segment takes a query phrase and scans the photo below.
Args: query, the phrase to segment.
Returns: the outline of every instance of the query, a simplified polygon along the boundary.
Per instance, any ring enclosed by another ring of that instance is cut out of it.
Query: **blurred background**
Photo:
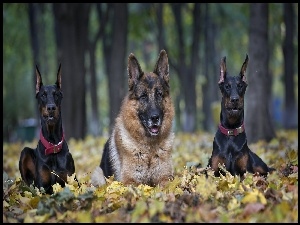
[[[275,137],[277,129],[298,129],[298,3],[123,3],[3,3],[3,142],[30,141],[37,137],[40,124],[35,93],[35,64],[39,68],[44,84],[55,84],[59,64],[62,63],[62,89],[64,96],[62,107],[63,124],[66,138],[84,139],[87,135],[100,136],[109,134],[120,107],[121,102],[128,90],[127,79],[127,61],[130,53],[134,53],[144,71],[153,71],[160,49],[165,49],[168,55],[170,68],[171,93],[176,112],[174,123],[174,131],[192,133],[200,131],[215,133],[219,120],[221,95],[218,86],[220,59],[226,55],[228,75],[238,75],[247,53],[250,58],[246,74],[248,85],[245,100],[245,123],[248,141],[253,142],[263,139],[268,141]]]

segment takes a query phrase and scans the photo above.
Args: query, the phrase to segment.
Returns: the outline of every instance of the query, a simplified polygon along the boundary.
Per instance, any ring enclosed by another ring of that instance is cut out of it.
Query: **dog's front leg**
[[[52,186],[54,179],[55,179],[54,176],[56,176],[51,173],[51,170],[45,163],[41,162],[37,162],[37,167],[38,175],[36,179],[36,186],[39,188],[43,187],[46,193],[51,194],[53,193]]]
[[[36,158],[35,154],[34,149],[33,149],[26,147],[22,150],[20,157],[19,164],[19,168],[21,175],[22,178],[28,186],[32,184],[36,179],[37,175],[36,170],[36,163],[35,165]]]

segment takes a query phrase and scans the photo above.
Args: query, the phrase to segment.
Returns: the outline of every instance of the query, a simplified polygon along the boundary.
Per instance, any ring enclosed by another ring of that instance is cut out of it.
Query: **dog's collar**
[[[243,124],[239,127],[234,129],[227,129],[222,126],[220,122],[219,126],[219,130],[225,135],[228,136],[236,136],[245,131],[244,123],[241,123]]]
[[[64,139],[64,134],[62,134],[62,138],[60,142],[58,144],[54,144],[50,142],[47,141],[44,137],[42,133],[42,129],[40,132],[40,139],[42,144],[44,145],[45,149],[45,155],[48,155],[54,153],[59,153],[61,151]]]

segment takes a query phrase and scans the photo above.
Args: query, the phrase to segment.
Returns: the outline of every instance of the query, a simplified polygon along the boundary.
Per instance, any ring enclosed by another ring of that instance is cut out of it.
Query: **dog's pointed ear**
[[[141,69],[140,65],[138,61],[132,52],[129,56],[128,61],[128,69],[127,67],[128,73],[128,82],[129,90],[132,90],[134,86],[140,78],[144,73]]]
[[[248,63],[249,58],[248,60],[248,54],[246,54],[246,58],[243,64],[240,72],[240,76],[242,80],[246,83],[247,83],[246,76],[246,71]]]
[[[219,84],[223,83],[226,78],[226,73],[227,75],[226,68],[226,57],[224,57],[221,59],[220,68],[220,76],[218,84]]]
[[[59,68],[57,74],[57,79],[55,84],[56,84],[59,89],[61,89],[61,64],[60,62]]]
[[[155,73],[164,79],[167,84],[169,84],[169,67],[167,54],[165,50],[163,50],[165,49],[161,50],[157,61],[153,72]]]
[[[36,94],[38,94],[38,91],[39,93],[41,86],[42,88],[43,83],[42,82],[42,78],[37,65],[36,66]]]

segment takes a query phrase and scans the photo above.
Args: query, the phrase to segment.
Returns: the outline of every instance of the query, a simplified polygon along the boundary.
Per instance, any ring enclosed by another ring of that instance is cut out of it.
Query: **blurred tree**
[[[294,84],[295,84],[294,77],[294,68],[295,64],[294,55],[294,50],[295,24],[294,19],[295,21],[294,4],[296,3],[283,3],[284,13],[285,37],[282,48],[283,48],[284,62],[284,82],[285,90],[284,121],[284,127],[289,129],[298,127],[298,110],[296,105],[295,96],[295,92],[294,94],[295,89]]]
[[[272,123],[269,108],[271,86],[272,84],[268,68],[269,62],[268,35],[268,3],[250,3],[250,8],[249,51],[248,75],[246,76],[249,84],[247,89],[246,96],[245,124],[247,136],[249,143],[257,141],[261,139],[268,141],[275,137],[274,127]]]
[[[157,29],[158,29],[157,35],[158,51],[159,52],[163,49],[165,49],[167,52],[165,41],[165,36],[163,20],[163,13],[164,3],[153,3],[156,5],[154,5],[156,12]]]
[[[218,96],[219,90],[217,83],[218,83],[219,74],[216,69],[216,65],[219,63],[216,60],[216,49],[215,42],[218,37],[217,27],[212,17],[212,14],[210,8],[212,4],[205,3],[204,28],[204,44],[205,42],[204,51],[204,70],[205,82],[202,87],[203,103],[203,109],[204,115],[203,126],[204,130],[209,131],[215,131],[216,127],[213,118],[212,107],[211,109],[212,103],[219,100]]]
[[[209,105],[219,94],[216,83],[218,63],[220,58],[227,55],[229,59],[228,66],[234,71],[240,70],[241,54],[246,53],[249,45],[249,33],[245,32],[250,24],[252,29],[261,30],[260,20],[254,27],[252,20],[249,24],[250,4],[234,3],[209,3],[206,15],[200,18],[202,11],[194,17],[193,11],[197,9],[194,3],[167,4],[163,3],[129,3],[127,19],[117,12],[124,10],[123,5],[116,6],[112,3],[100,3],[92,9],[93,14],[86,12],[87,3],[58,5],[65,9],[57,9],[56,19],[57,25],[54,32],[54,25],[52,3],[3,3],[3,136],[5,140],[15,140],[13,133],[16,133],[20,121],[34,116],[35,105],[34,92],[35,75],[33,65],[38,64],[45,82],[54,82],[59,63],[62,63],[64,100],[63,113],[67,137],[72,132],[77,133],[76,137],[85,136],[87,125],[94,135],[108,128],[108,120],[112,124],[127,87],[126,74],[127,47],[138,56],[142,54],[141,67],[150,69],[157,56],[157,50],[166,49],[169,57],[171,80],[171,92],[176,108],[176,132],[202,128],[209,129],[209,122],[211,115]],[[291,109],[290,102],[294,102],[297,114],[298,83],[291,80],[297,79],[297,72],[284,72],[283,61],[284,54],[289,57],[290,30],[291,22],[284,23],[282,3],[271,3],[269,9],[268,34],[269,74],[263,91],[256,87],[259,91],[251,101],[263,101],[261,96],[268,98],[269,104],[274,97],[285,100],[286,107]],[[256,59],[257,53],[251,52],[249,64],[249,89],[246,96],[253,94],[251,90],[255,84],[250,83],[261,79],[266,74],[259,72],[260,76],[250,73],[252,63],[257,64],[261,56]],[[298,4],[292,4],[296,11],[285,14],[293,17],[294,28],[298,28],[297,11]],[[288,64],[297,59],[297,51],[294,51],[292,60],[286,59],[286,70],[293,68]],[[286,119],[289,124],[295,119],[286,108]],[[113,17],[117,13],[118,24],[113,28]],[[260,103],[256,107],[258,115],[264,106]],[[199,19],[203,21],[196,31],[194,27]],[[195,93],[195,97],[184,97],[184,93]],[[186,116],[190,120],[183,121],[185,112],[195,116]],[[297,44],[295,37],[297,33],[296,29],[293,40],[296,49]],[[193,47],[194,38],[197,34],[199,38]],[[269,120],[269,114],[264,113],[264,120]],[[100,9],[101,15],[97,18],[95,12]],[[87,123],[86,112],[87,116],[94,122]],[[197,59],[192,56],[197,49]],[[90,15],[94,22],[87,22]],[[56,42],[60,47],[56,53]],[[256,44],[251,43],[252,52]],[[189,124],[183,129],[183,123]],[[109,90],[109,95],[102,94]],[[253,126],[250,123],[246,130]],[[260,64],[266,63],[265,58]],[[175,6],[180,9],[172,10]],[[110,86],[106,83],[110,79]],[[196,71],[195,77],[191,74]],[[118,31],[115,35],[113,29]],[[293,126],[298,126],[296,121]],[[294,68],[298,65],[294,62]],[[57,37],[55,42],[55,32]]]
[[[50,6],[48,3],[28,3],[28,9],[29,27],[32,52],[33,56],[32,67],[32,84],[35,85],[36,81],[36,66],[38,66],[40,72],[41,72],[44,84],[54,83],[56,78],[56,74],[57,68],[53,69],[52,61],[54,60],[49,59],[48,55],[54,52],[52,41],[54,36],[52,30],[53,27],[49,24],[51,18],[52,20],[53,18],[49,16],[49,12]],[[35,106],[35,112],[36,114],[32,117],[39,119],[40,114],[37,106],[37,102],[35,99],[36,93],[33,87],[31,91],[32,95],[32,99],[34,99]],[[57,65],[54,66],[57,67]]]
[[[62,65],[62,88],[64,95],[62,107],[63,122],[66,138],[72,137],[76,139],[82,139],[85,137],[87,128],[85,96],[86,96],[86,84],[85,80],[86,76],[85,59],[85,55],[88,48],[88,33],[89,15],[91,4],[87,3],[53,3],[53,9],[55,24],[55,31],[58,55],[57,56],[58,60]]]
[[[199,56],[200,40],[200,34],[201,30],[200,23],[200,3],[195,3],[192,13],[193,17],[193,25],[191,30],[191,34],[192,38],[190,47],[185,41],[185,37],[184,26],[184,19],[182,15],[182,11],[185,4],[183,3],[171,3],[172,10],[175,18],[175,28],[177,32],[177,37],[178,41],[177,46],[179,52],[177,62],[171,60],[170,63],[177,73],[180,81],[180,88],[182,91],[183,96],[185,105],[183,114],[184,118],[182,126],[182,130],[185,132],[192,132],[196,131],[197,125],[197,121],[196,90],[196,75],[198,71],[198,67],[200,60]]]
[[[110,131],[114,123],[116,117],[120,109],[121,102],[125,95],[127,90],[125,87],[128,87],[126,82],[128,78],[123,74],[127,74],[127,65],[125,59],[127,59],[126,54],[127,47],[128,15],[128,7],[127,3],[111,3],[111,7],[108,8],[110,15],[108,23],[109,23],[109,27],[107,29],[103,38],[103,58],[104,56],[106,74],[108,79],[109,100],[109,104],[110,110],[109,109]]]
[[[28,3],[28,9],[29,19],[30,31],[31,45],[33,56],[33,62],[32,69],[33,67],[32,74],[32,84],[35,85],[36,81],[36,77],[35,73],[36,69],[36,65],[41,68],[40,53],[40,45],[38,36],[41,26],[37,25],[38,21],[37,18],[39,18],[40,14],[38,16],[39,11],[38,6],[39,8],[39,3]],[[37,113],[33,116],[36,118],[39,118],[39,110],[37,106],[37,101],[35,104],[35,113]],[[36,93],[36,92],[35,88],[33,88],[30,93],[32,93],[32,98],[35,99]],[[44,82],[45,84],[45,79]]]
[[[28,9],[28,3],[3,3],[3,141],[14,141],[18,140],[17,133],[17,129],[21,120],[34,117],[34,110],[35,99],[33,95],[34,91],[34,85],[32,82],[32,59],[29,36]]]
[[[91,124],[91,129],[92,135],[97,136],[102,134],[102,132],[99,119],[98,99],[97,95],[98,85],[96,73],[96,50],[97,45],[102,38],[103,38],[105,29],[108,19],[108,15],[110,4],[107,4],[107,6],[106,11],[103,6],[106,3],[94,3],[96,7],[98,17],[99,25],[99,26],[95,35],[89,40],[89,44],[90,72],[90,79],[89,86],[87,89],[91,96],[91,109],[92,113]]]

